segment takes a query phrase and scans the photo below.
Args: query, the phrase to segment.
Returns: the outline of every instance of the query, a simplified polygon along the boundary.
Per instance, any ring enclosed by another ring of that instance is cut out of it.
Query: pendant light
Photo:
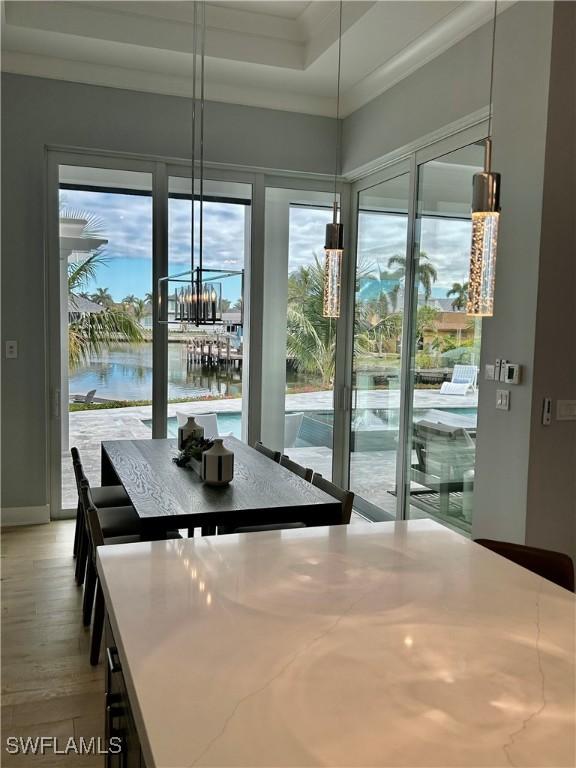
[[[497,0],[494,1],[490,82],[488,136],[485,142],[484,171],[473,176],[472,219],[472,232],[467,310],[467,315],[478,317],[489,317],[493,315],[496,259],[500,210],[500,174],[492,171],[492,108],[494,73],[495,43],[497,14]]]
[[[327,318],[338,318],[340,314],[341,281],[343,248],[343,227],[339,219],[339,209],[337,193],[337,183],[340,159],[340,140],[341,136],[340,115],[341,56],[342,42],[342,20],[343,0],[339,2],[339,27],[338,50],[337,83],[336,116],[335,164],[334,183],[333,221],[326,226],[324,274],[323,316]]]
[[[223,322],[222,311],[222,281],[228,278],[240,278],[241,291],[243,295],[244,271],[235,271],[204,268],[204,133],[205,85],[206,5],[203,1],[193,0],[192,76],[191,181],[192,188],[191,195],[190,270],[165,277],[159,279],[159,323],[205,325],[213,325]],[[196,214],[195,210],[196,166],[197,148],[199,153],[198,266],[195,266],[195,234]],[[240,300],[241,313],[239,326],[243,324],[243,298],[241,294]],[[200,99],[197,98],[198,68],[200,84]],[[168,300],[163,301],[164,292]]]

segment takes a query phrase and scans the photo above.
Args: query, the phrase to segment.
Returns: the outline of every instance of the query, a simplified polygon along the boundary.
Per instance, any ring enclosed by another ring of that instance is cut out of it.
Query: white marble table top
[[[148,768],[200,766],[390,766],[427,767],[574,766],[575,751],[575,596],[428,520],[200,538],[100,547],[98,568]]]

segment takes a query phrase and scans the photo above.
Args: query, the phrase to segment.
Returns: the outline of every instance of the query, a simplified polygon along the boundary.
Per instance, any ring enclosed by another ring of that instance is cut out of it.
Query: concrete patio
[[[88,477],[94,482],[100,482],[100,445],[103,440],[124,439],[149,439],[152,433],[147,422],[152,418],[152,406],[80,411],[69,414],[70,445],[78,447]],[[395,489],[396,450],[352,451],[350,475],[352,491],[389,514],[395,514],[395,497],[389,492]],[[453,409],[471,409],[477,407],[477,393],[464,396],[440,395],[438,390],[415,390],[414,408],[419,411]],[[391,411],[390,422],[397,423],[399,392],[386,390],[359,391],[352,408]],[[287,451],[292,458],[327,477],[332,475],[332,450],[326,446],[293,447]],[[286,396],[286,411],[328,412],[333,408],[332,391],[290,394]],[[168,417],[175,417],[177,410],[200,413],[210,411],[220,413],[239,413],[241,408],[240,398],[209,401],[168,404]],[[62,509],[75,509],[77,501],[76,489],[69,451],[65,448],[62,458]]]

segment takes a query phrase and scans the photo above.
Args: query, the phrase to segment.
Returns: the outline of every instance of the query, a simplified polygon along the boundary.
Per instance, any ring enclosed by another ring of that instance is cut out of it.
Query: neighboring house
[[[105,311],[105,308],[87,298],[74,294],[70,294],[69,297],[68,308],[69,322],[73,322],[79,319],[82,315],[91,314],[99,314]]]

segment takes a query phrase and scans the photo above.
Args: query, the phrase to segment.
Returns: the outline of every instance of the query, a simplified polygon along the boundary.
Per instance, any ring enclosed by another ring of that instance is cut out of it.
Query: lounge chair
[[[86,395],[73,395],[73,403],[79,403],[90,404],[94,402],[95,392],[96,394],[96,389],[88,391]]]
[[[441,387],[440,394],[457,395],[466,395],[475,391],[478,372],[477,366],[473,365],[466,365],[456,364],[452,372],[452,378],[450,382],[444,382]]]
[[[285,418],[284,448],[290,448],[295,447],[296,442],[303,419],[304,413],[302,412],[295,413],[286,413]]]
[[[176,411],[177,422],[179,427],[184,426],[187,420],[190,416],[194,416],[197,423],[204,428],[204,434],[205,438],[210,439],[229,436],[232,436],[232,433],[227,433],[223,435],[219,434],[217,415],[216,413],[208,413],[202,414],[192,413],[188,413],[181,411]]]

